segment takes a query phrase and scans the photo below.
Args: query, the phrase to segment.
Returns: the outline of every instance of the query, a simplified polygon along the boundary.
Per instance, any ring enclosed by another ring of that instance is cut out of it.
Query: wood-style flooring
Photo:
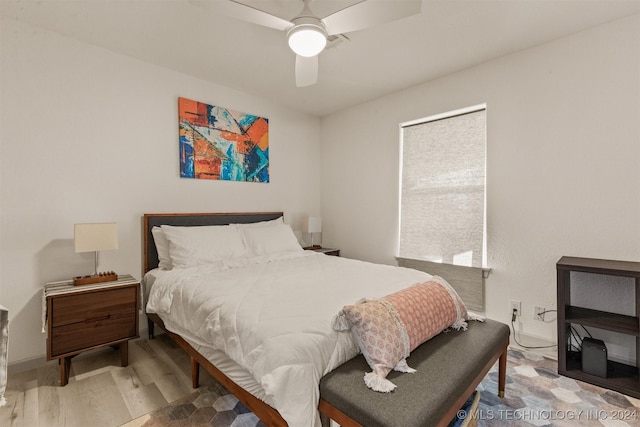
[[[141,338],[129,342],[129,366],[120,368],[119,352],[109,348],[84,353],[72,359],[69,384],[60,388],[60,373],[57,361],[51,361],[36,369],[10,376],[5,394],[7,405],[0,408],[0,427],[88,427],[116,427],[192,393],[189,357],[183,350],[176,346],[162,333],[152,340]],[[213,379],[201,369],[201,385],[213,384]]]

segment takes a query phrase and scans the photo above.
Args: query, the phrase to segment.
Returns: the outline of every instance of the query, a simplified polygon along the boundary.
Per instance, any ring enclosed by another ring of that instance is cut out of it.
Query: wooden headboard
[[[154,226],[166,225],[179,226],[227,225],[233,223],[251,223],[276,219],[283,216],[283,212],[259,212],[255,213],[175,213],[143,214],[143,237],[143,274],[157,267],[159,263],[158,255],[153,237],[151,231]]]

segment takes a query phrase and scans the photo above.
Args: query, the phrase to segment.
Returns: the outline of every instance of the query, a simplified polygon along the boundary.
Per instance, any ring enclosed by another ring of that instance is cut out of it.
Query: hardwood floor
[[[60,379],[59,367],[56,361],[52,361],[39,368],[9,377],[6,392],[7,405],[0,408],[0,427],[60,427],[114,427],[119,426],[193,392],[191,386],[189,357],[183,350],[176,346],[162,333],[152,340],[141,338],[131,341],[129,345],[129,366],[120,368],[119,352],[111,349],[103,349],[85,353],[72,359],[69,383],[64,387],[59,387]],[[213,384],[213,379],[201,369],[201,385]]]

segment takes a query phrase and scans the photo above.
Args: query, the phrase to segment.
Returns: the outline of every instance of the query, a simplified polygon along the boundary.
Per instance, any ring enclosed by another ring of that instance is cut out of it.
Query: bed
[[[328,416],[336,411],[330,403],[320,397],[319,383],[322,377],[359,355],[360,348],[350,333],[341,333],[335,329],[336,315],[342,308],[363,298],[376,299],[432,278],[429,274],[415,270],[327,256],[310,251],[292,250],[292,243],[281,237],[288,226],[282,226],[282,212],[226,214],[145,214],[143,218],[144,274],[143,285],[151,338],[156,324],[166,331],[191,357],[193,387],[197,387],[200,365],[206,370],[269,426],[320,426],[318,403],[322,403]],[[232,233],[231,227],[207,227],[216,230],[209,241],[216,240],[217,250],[234,254],[228,261],[209,263],[191,262],[193,252],[172,258],[180,268],[170,270],[157,268],[163,261],[155,240],[159,226],[170,238],[175,255],[185,233],[202,230],[192,226],[229,226],[241,229],[245,245],[253,256],[237,255],[241,249],[222,230]],[[489,358],[494,362],[501,354],[501,350]]]

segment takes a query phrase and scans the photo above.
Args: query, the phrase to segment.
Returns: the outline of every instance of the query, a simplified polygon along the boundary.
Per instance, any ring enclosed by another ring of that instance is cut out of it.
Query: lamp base
[[[118,276],[115,272],[112,271],[108,272],[102,272],[97,274],[81,276],[77,276],[73,278],[73,285],[82,285],[113,281],[118,280]]]

